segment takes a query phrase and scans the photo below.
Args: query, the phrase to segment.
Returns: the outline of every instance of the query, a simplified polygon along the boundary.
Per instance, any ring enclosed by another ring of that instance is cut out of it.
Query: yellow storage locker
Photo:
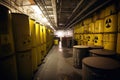
[[[8,8],[4,6],[0,5],[0,58],[10,55],[14,53],[14,46],[12,33],[11,18],[11,14]]]
[[[103,46],[103,34],[94,34],[94,45],[101,46]]]
[[[29,17],[27,15],[18,13],[12,13],[12,22],[13,32],[15,44],[15,47],[16,51],[22,51],[27,50],[31,48],[31,38],[30,34],[29,21]]]
[[[30,31],[31,41],[31,45],[32,47],[36,47],[37,46],[36,39],[36,34],[35,29],[36,31],[35,24],[35,20],[33,19],[29,19],[29,23]]]
[[[31,49],[32,57],[32,71],[33,73],[36,72],[37,68],[38,68],[37,65],[37,48],[33,48]]]
[[[95,27],[94,29],[95,24],[94,23],[90,23],[89,26],[89,33],[94,33],[94,31]]]
[[[104,22],[102,19],[100,20],[95,21],[95,28],[94,26],[95,30],[94,28],[95,33],[102,33],[103,32]]]
[[[117,12],[116,7],[116,5],[114,4],[110,5],[109,6],[105,8],[105,17],[116,13]]]
[[[0,79],[3,80],[18,80],[17,77],[17,73],[16,60],[16,56],[14,55],[12,55],[6,58],[0,59]]]
[[[38,47],[40,44],[40,25],[37,21],[35,25],[36,33],[36,41]]]
[[[120,32],[120,11],[118,14],[118,32]]]
[[[88,45],[94,45],[94,34],[88,34]]]
[[[22,53],[17,53],[17,56],[16,60],[17,58],[17,62],[18,76],[18,80],[32,80],[32,58],[31,54],[32,56],[31,50],[27,50],[29,51],[20,52]]]
[[[118,33],[117,38],[117,46],[116,51],[119,55],[120,53],[120,33]]]
[[[104,32],[117,32],[117,15],[113,15],[106,17],[104,21]]]

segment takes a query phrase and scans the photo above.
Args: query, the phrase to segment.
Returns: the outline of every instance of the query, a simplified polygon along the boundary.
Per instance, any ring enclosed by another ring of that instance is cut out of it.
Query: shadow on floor
[[[60,74],[58,75],[58,79],[56,80],[82,80],[82,79],[81,75],[75,72],[68,74]]]

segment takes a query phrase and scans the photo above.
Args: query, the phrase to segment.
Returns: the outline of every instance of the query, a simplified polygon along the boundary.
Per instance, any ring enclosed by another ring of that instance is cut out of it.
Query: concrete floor
[[[34,80],[82,80],[81,74],[82,76],[81,69],[77,69],[73,67],[73,61],[72,52],[73,54],[72,48],[62,48],[61,44],[60,42],[59,46],[53,46],[53,47],[48,54],[45,59],[43,63],[39,68],[35,75]]]

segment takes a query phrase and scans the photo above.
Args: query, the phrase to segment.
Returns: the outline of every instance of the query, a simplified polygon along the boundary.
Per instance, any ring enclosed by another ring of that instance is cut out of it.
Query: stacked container
[[[32,71],[33,73],[36,72],[37,68],[37,54],[36,45],[37,47],[36,38],[36,33],[35,20],[33,19],[29,19],[29,25],[30,29],[31,43],[32,57]]]
[[[115,51],[116,49],[116,40],[117,34],[116,36],[117,28],[117,15],[115,14],[113,15],[111,15],[105,18],[104,23],[104,49],[113,50]]]
[[[116,47],[117,45],[116,52],[120,54],[120,11],[118,14],[118,29],[117,40],[117,44]]]
[[[27,15],[18,13],[12,13],[12,22],[13,32],[15,45],[15,49],[17,57],[17,61],[18,75],[18,80],[32,80],[32,59],[31,55],[32,57],[31,48],[31,38],[30,34],[29,21],[29,17]]]
[[[12,33],[11,18],[11,14],[8,8],[4,6],[0,5],[0,78],[6,80],[17,80],[17,76],[16,61],[16,55],[13,53],[15,53],[14,50],[14,45]]]

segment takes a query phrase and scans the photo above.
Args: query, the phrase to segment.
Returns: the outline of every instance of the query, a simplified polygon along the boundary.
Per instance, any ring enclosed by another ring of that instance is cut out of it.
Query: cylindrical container
[[[7,56],[8,56],[14,53],[14,46],[12,32],[11,19],[11,15],[10,10],[6,7],[2,5],[0,5],[0,58]]]
[[[88,34],[83,34],[83,45],[88,45],[88,37],[87,39]]]
[[[103,46],[103,35],[101,34],[94,34],[94,45],[101,46]]]
[[[82,22],[86,25],[87,25],[92,22],[92,18],[88,18],[86,19]]]
[[[94,33],[94,32],[95,27],[94,29],[95,25],[94,23],[90,23],[89,26],[89,33]]]
[[[55,39],[54,41],[54,45],[58,45],[59,43],[58,39]]]
[[[43,46],[44,50],[44,55],[46,56],[47,51],[46,50],[46,42]]]
[[[84,33],[88,33],[89,31],[89,25],[84,25]]]
[[[116,5],[114,4],[110,5],[109,6],[105,8],[105,17],[108,16],[109,16],[116,13],[117,12],[116,7]]]
[[[95,23],[95,33],[102,33],[103,31],[104,23],[103,25],[103,20],[101,19],[102,20],[97,20]]]
[[[118,33],[117,38],[117,46],[116,51],[119,55],[120,53],[120,33]]]
[[[120,32],[120,11],[118,14],[118,32]]]
[[[84,33],[84,26],[81,26],[81,33]]]
[[[43,44],[43,27],[44,26],[40,25],[40,36],[41,44]]]
[[[115,58],[117,53],[115,51],[103,49],[94,49],[89,51],[92,57],[93,56],[98,56],[101,57],[99,56],[104,57]]]
[[[36,21],[35,27],[36,31],[35,29],[36,35],[36,41],[38,47],[40,44],[40,24],[37,22]]]
[[[82,59],[88,56],[89,54],[89,46],[85,46],[75,45],[77,46],[73,46],[73,54],[74,66],[77,68],[82,68]]]
[[[31,41],[31,45],[32,47],[36,47],[37,46],[36,39],[36,34],[35,30],[36,32],[35,21],[34,19],[29,19],[29,23],[30,31]]]
[[[32,58],[31,54],[32,56],[31,50],[27,50],[29,51],[25,51],[23,52],[17,53],[17,57],[16,60],[17,58],[17,62],[18,76],[18,80],[32,80]]]
[[[117,24],[118,26],[117,21],[117,15],[116,14],[114,15],[109,16],[104,19],[104,32],[117,32],[118,28],[117,30]]]
[[[94,45],[94,34],[89,34],[88,37],[88,45]]]
[[[1,80],[18,80],[17,77],[17,72],[16,61],[16,57],[13,53],[13,55],[0,59],[0,76]]]
[[[37,48],[36,46],[37,52],[37,65],[40,65],[41,63],[41,47],[39,45]]]
[[[36,72],[38,67],[37,66],[37,48],[33,48],[31,49],[32,55],[32,72],[35,73]]]
[[[18,51],[23,51],[31,49],[31,38],[30,34],[29,21],[29,17],[27,15],[18,13],[12,13],[12,23],[13,31],[14,35],[13,33],[14,37],[15,45],[15,50]]]
[[[46,28],[47,27],[43,26],[43,43],[46,43]]]
[[[117,35],[115,34],[103,34],[103,39],[104,37],[103,43],[104,49],[106,49],[116,51],[116,42],[117,44],[116,40],[117,42],[116,38],[117,40]]]
[[[105,9],[103,9],[99,11],[98,14],[98,18],[100,19],[104,19],[105,17]]]
[[[41,45],[41,53],[42,61],[44,59],[45,55],[44,45]]]
[[[82,69],[82,80],[119,80],[120,78],[119,76],[120,72],[120,63],[117,61],[113,59],[104,57],[86,57],[88,58],[84,58],[82,61],[82,66],[83,64]]]

